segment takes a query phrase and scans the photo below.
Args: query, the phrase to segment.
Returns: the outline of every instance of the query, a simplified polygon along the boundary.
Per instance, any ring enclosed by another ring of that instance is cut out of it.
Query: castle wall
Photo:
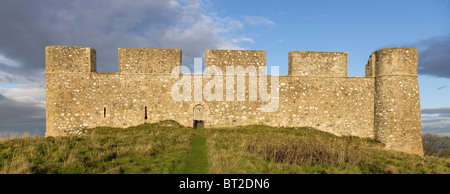
[[[186,74],[176,78],[171,77],[170,72],[173,68],[168,61],[181,65],[181,51],[176,49],[150,49],[151,54],[145,54],[147,50],[137,49],[119,50],[121,69],[119,73],[96,73],[94,67],[95,49],[79,47],[46,47],[47,67],[47,127],[46,136],[56,136],[82,133],[83,129],[104,126],[125,128],[126,127],[172,119],[186,126],[193,126],[193,108],[197,105],[203,105],[205,127],[210,128],[257,124],[290,127],[308,126],[338,135],[347,135],[378,139],[392,149],[420,154],[422,148],[418,144],[420,133],[420,113],[417,78],[410,70],[418,67],[411,66],[401,61],[412,59],[412,63],[416,63],[414,56],[400,56],[389,59],[390,55],[382,52],[374,54],[366,67],[367,77],[346,77],[346,65],[336,62],[334,66],[325,66],[322,74],[315,76],[299,74],[291,69],[289,76],[279,76],[279,105],[275,112],[262,112],[260,106],[271,102],[262,102],[259,96],[255,102],[249,99],[249,82],[255,81],[254,76],[245,75],[245,98],[238,101],[237,85],[244,85],[238,81],[243,75],[233,75],[234,99],[226,99],[226,88],[227,78],[225,66],[232,65],[249,66],[265,64],[265,51],[245,51],[207,50],[207,66],[216,65],[223,69],[223,101],[195,100],[194,79],[202,78],[202,88],[216,77],[205,78],[202,74]],[[177,102],[172,99],[171,87],[180,80],[182,76],[188,76],[191,81],[191,100]],[[342,54],[331,61],[346,61],[346,53]],[[268,93],[271,93],[271,76],[267,76]],[[80,53],[75,59],[68,57],[71,52]],[[166,62],[154,59],[150,56],[165,58]],[[396,63],[398,67],[386,67],[391,63]],[[326,52],[325,61],[331,59]],[[381,72],[394,72],[393,75]],[[227,63],[218,63],[218,61],[227,61]],[[128,69],[122,69],[129,63]]]
[[[373,79],[352,77],[344,78],[330,78],[324,79],[280,76],[279,108],[274,112],[261,112],[261,105],[269,103],[258,100],[254,102],[248,100],[248,93],[245,101],[228,101],[175,102],[170,95],[170,89],[177,80],[167,75],[150,76],[146,75],[123,75],[111,73],[90,73],[89,75],[79,74],[47,74],[47,102],[55,104],[47,107],[49,122],[47,135],[62,135],[66,129],[77,134],[76,130],[98,126],[127,127],[141,124],[145,122],[157,122],[161,120],[173,119],[186,126],[192,126],[193,120],[191,109],[197,104],[208,104],[205,127],[225,127],[241,125],[260,124],[289,127],[302,126],[311,126],[321,130],[340,135],[351,135],[365,137],[374,137],[373,122]],[[147,106],[148,119],[145,119],[145,106]],[[203,79],[203,86],[212,79]],[[246,75],[247,91],[248,87],[249,77]],[[106,108],[106,117],[104,117],[104,108]],[[270,87],[270,75],[268,78]],[[192,97],[194,92],[192,85]],[[225,100],[225,89],[223,93]],[[235,82],[235,92],[237,87]]]

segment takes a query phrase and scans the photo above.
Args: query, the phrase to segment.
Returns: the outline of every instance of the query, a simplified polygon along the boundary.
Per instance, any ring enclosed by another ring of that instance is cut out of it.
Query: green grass
[[[198,130],[182,126],[173,121],[164,121],[159,123],[142,125],[123,129],[102,127],[88,130],[84,136],[58,137],[28,137],[0,140],[0,173],[65,174],[99,174],[103,173],[132,174],[142,174],[146,173],[157,174],[202,174],[206,173],[249,174],[267,174],[271,173],[284,174],[294,173],[331,174],[383,174],[387,173],[398,174],[421,173],[440,174],[450,174],[450,159],[443,157],[421,156],[385,150],[383,144],[374,140],[355,137],[338,137],[329,133],[319,131],[312,128],[279,128],[260,125],[245,126],[230,128],[214,128]]]
[[[279,128],[255,125],[242,127],[213,129],[207,129],[210,160],[210,173],[265,174],[275,173],[280,174],[339,174],[343,173],[350,174],[370,174],[399,173],[404,174],[413,173],[450,174],[450,162],[449,158],[424,157],[403,153],[385,150],[380,142],[356,137],[340,137],[310,128]]]
[[[206,145],[206,136],[204,135],[195,135],[191,140],[191,147],[185,160],[184,164],[179,171],[175,172],[177,173],[184,174],[204,174],[208,173],[209,168],[208,161],[208,149]]]
[[[18,138],[0,141],[0,173],[29,173],[70,174],[125,173],[129,174],[140,173],[173,173],[178,165],[184,160],[190,147],[190,142],[193,132],[190,128],[185,128],[180,126],[176,123],[168,122],[162,122],[157,124],[146,124],[134,127],[124,129],[108,128],[97,128],[89,130],[87,134],[83,136],[35,138]]]

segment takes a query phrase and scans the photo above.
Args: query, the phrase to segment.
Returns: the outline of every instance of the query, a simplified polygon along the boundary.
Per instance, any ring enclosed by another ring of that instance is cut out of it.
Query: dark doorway
[[[196,129],[200,129],[204,128],[204,107],[201,105],[196,105],[193,110],[193,117],[194,115],[193,122],[193,128]]]
[[[202,120],[194,120],[193,128],[196,129],[203,129],[204,127],[204,121]]]

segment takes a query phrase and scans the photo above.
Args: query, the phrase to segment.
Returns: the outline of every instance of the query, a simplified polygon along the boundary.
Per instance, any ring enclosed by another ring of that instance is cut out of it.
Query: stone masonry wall
[[[303,76],[291,71],[288,76],[279,76],[279,106],[275,112],[261,112],[261,105],[269,103],[259,100],[249,101],[248,84],[255,77],[244,75],[246,88],[245,101],[237,101],[237,92],[233,101],[227,101],[225,87],[223,91],[223,101],[194,100],[177,102],[172,99],[171,88],[181,78],[171,78],[170,71],[176,66],[181,64],[181,51],[176,49],[119,49],[119,59],[120,73],[95,73],[95,52],[92,48],[51,46],[46,48],[47,117],[47,127],[46,136],[56,136],[82,133],[83,129],[101,126],[117,127],[121,128],[170,119],[174,120],[186,126],[193,126],[193,108],[197,105],[203,105],[205,127],[209,128],[256,124],[291,127],[309,126],[338,135],[348,135],[379,139],[391,149],[420,154],[417,142],[420,135],[420,109],[417,105],[418,100],[418,90],[417,77],[395,77],[383,79],[374,76],[358,77],[346,77],[346,64],[344,76],[342,62],[327,66],[327,76]],[[265,65],[265,51],[257,51],[207,50],[206,59],[207,66],[212,64],[223,68],[227,65],[256,66]],[[198,74],[185,74],[191,78],[191,96],[194,97],[194,76],[202,77],[202,87],[216,77],[206,78]],[[388,93],[399,84],[405,89],[394,94]],[[376,116],[381,111],[390,111],[391,116]],[[239,75],[235,75],[233,85],[236,92],[238,80]],[[411,130],[401,129],[399,124],[410,126]],[[330,69],[340,72],[328,77]],[[272,77],[268,76],[268,91],[271,92],[270,83]],[[227,75],[223,75],[224,87]],[[390,99],[398,100],[392,105]],[[345,52],[345,58],[337,61],[347,61]],[[402,142],[402,138],[408,139]]]

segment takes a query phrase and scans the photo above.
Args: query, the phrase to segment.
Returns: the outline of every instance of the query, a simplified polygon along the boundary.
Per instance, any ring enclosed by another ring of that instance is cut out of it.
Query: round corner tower
[[[421,124],[421,117],[418,78],[418,51],[414,48],[399,48],[387,48],[375,51],[370,58],[369,62],[373,68],[371,72],[375,82],[374,120],[375,138],[385,144],[388,149],[423,155]]]

